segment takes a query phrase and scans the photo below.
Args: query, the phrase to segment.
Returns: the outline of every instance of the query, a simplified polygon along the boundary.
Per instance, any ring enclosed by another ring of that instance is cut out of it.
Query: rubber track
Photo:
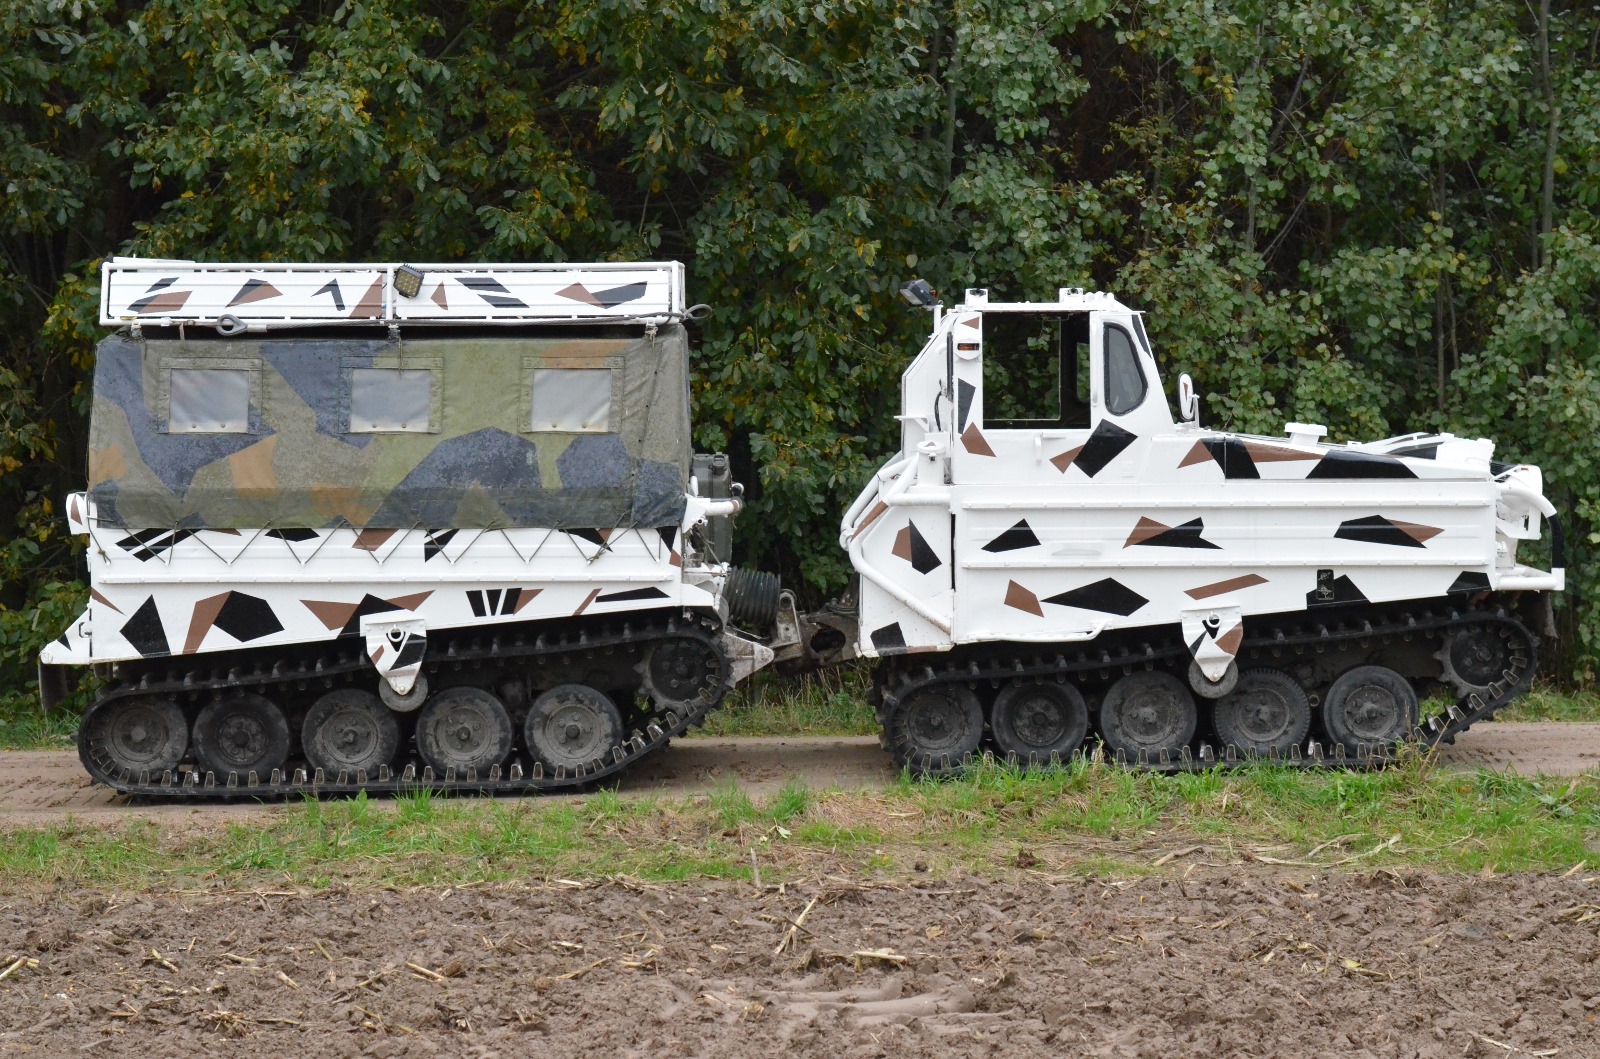
[[[497,764],[481,777],[474,769],[461,776],[452,767],[441,777],[430,768],[409,764],[397,772],[384,765],[376,775],[341,773],[335,776],[299,769],[290,774],[275,769],[270,776],[185,772],[132,775],[127,769],[114,775],[87,740],[96,712],[129,697],[157,694],[185,695],[214,690],[269,689],[277,685],[316,681],[336,686],[338,678],[372,672],[360,651],[310,663],[249,669],[232,668],[224,675],[198,679],[192,671],[153,681],[147,673],[139,682],[110,687],[86,713],[78,729],[78,756],[93,779],[127,795],[198,800],[241,798],[264,800],[420,792],[498,794],[575,790],[610,778],[699,724],[721,703],[731,683],[702,694],[686,711],[660,711],[646,726],[587,766],[546,774],[537,762],[528,771],[515,761],[504,771]],[[529,638],[485,635],[450,641],[424,665],[426,669],[459,663],[551,660],[690,637],[710,646],[729,670],[717,625],[699,616],[640,627],[631,623],[619,631]]]
[[[1375,640],[1394,640],[1479,625],[1504,629],[1511,633],[1511,667],[1487,688],[1491,699],[1474,694],[1421,721],[1406,744],[1421,749],[1449,743],[1527,690],[1537,664],[1537,640],[1522,623],[1503,610],[1468,610],[1443,601],[1437,605],[1395,612],[1380,620],[1354,619],[1318,621],[1310,616],[1270,627],[1264,635],[1247,635],[1235,657],[1242,659],[1252,652],[1315,649],[1353,642],[1367,648]],[[937,684],[1061,677],[1074,673],[1155,668],[1158,663],[1189,657],[1181,641],[1159,646],[1143,643],[1134,648],[1060,653],[1045,661],[1035,652],[1020,651],[1008,660],[920,666],[915,674],[906,671],[904,658],[896,659],[897,680],[891,675],[892,688],[883,688],[876,715],[882,732],[887,733],[889,714],[907,695]],[[1397,747],[1363,744],[1352,757],[1342,743],[1327,751],[1315,739],[1283,756],[1274,754],[1262,761],[1294,768],[1379,768],[1395,760]],[[1142,753],[1131,761],[1120,751],[1109,760],[1122,767],[1161,772],[1195,771],[1258,761],[1256,754],[1202,743],[1196,752],[1185,746],[1176,757],[1164,751],[1154,760]],[[879,737],[901,767],[910,767],[920,775],[939,776],[957,772],[980,756],[971,754],[956,762],[946,757],[919,766],[890,744],[886,734]],[[1095,761],[1108,760],[1102,748],[1073,755]],[[992,753],[984,750],[980,757],[991,760]]]

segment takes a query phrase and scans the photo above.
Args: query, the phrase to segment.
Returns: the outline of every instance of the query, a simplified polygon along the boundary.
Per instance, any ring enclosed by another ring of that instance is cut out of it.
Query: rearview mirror
[[[1192,379],[1188,373],[1181,373],[1178,382],[1178,409],[1181,420],[1187,424],[1198,425],[1198,395],[1195,389]]]

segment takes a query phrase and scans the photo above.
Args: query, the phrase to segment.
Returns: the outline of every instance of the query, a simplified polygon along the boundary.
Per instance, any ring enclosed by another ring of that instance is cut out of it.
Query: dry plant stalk
[[[817,903],[818,899],[814,896],[796,920],[792,921],[789,929],[774,951],[774,956],[781,955],[793,944],[799,930],[803,928],[803,924],[807,916]]]

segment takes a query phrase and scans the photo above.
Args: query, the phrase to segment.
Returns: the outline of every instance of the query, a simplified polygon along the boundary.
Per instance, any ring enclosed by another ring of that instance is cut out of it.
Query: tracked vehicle
[[[945,772],[986,751],[1025,762],[1049,761],[1095,746],[1117,760],[1172,770],[1253,756],[1308,765],[1378,760],[1400,742],[1446,743],[1529,687],[1540,633],[1550,630],[1549,594],[1564,587],[1560,528],[1536,467],[1497,463],[1491,441],[1416,434],[1365,444],[1325,445],[1321,426],[1290,423],[1284,437],[1245,436],[1200,427],[1192,383],[1180,379],[1176,418],[1164,396],[1142,318],[1109,295],[1064,288],[1051,303],[996,303],[976,289],[947,312],[918,280],[902,293],[933,312],[933,334],[901,378],[901,451],[877,473],[843,519],[840,540],[860,577],[858,653],[878,659],[875,695],[885,745],[899,764],[924,773]],[[1518,562],[1519,544],[1538,540],[1547,521],[1553,536],[1551,571]],[[1445,705],[1421,717],[1418,700],[1436,691]]]
[[[1496,463],[1491,441],[1416,434],[1366,444],[1326,445],[1322,426],[1290,423],[1281,439],[1203,429],[1186,375],[1171,413],[1141,317],[1108,295],[1063,289],[1051,303],[992,303],[981,289],[947,312],[919,280],[905,293],[933,311],[933,334],[901,378],[901,447],[844,515],[840,540],[859,576],[850,600],[804,615],[773,577],[729,568],[729,521],[741,505],[724,458],[691,454],[681,265],[219,265],[122,259],[105,265],[101,322],[122,328],[97,353],[88,490],[66,500],[71,530],[89,537],[90,606],[40,658],[45,705],[64,694],[72,667],[92,666],[102,684],[79,729],[79,754],[92,777],[130,794],[265,797],[427,788],[490,791],[569,789],[612,776],[701,720],[734,683],[772,661],[794,668],[876,657],[874,696],[885,745],[904,768],[939,775],[987,752],[1032,765],[1091,751],[1140,767],[1181,770],[1252,757],[1308,766],[1381,762],[1398,743],[1446,743],[1527,689],[1563,576],[1560,528],[1536,467]],[[1519,563],[1517,550],[1549,525],[1551,570]]]
[[[703,718],[734,682],[772,659],[772,651],[731,631],[730,611],[770,623],[774,585],[743,582],[707,545],[713,526],[739,510],[735,488],[704,496],[692,476],[683,276],[681,265],[221,265],[122,259],[104,265],[101,323],[123,329],[98,347],[88,488],[65,502],[71,530],[88,538],[89,608],[40,658],[45,705],[63,692],[70,666],[91,666],[103,683],[78,732],[80,757],[93,778],[127,793],[275,796],[424,786],[492,791],[573,787],[615,774]]]

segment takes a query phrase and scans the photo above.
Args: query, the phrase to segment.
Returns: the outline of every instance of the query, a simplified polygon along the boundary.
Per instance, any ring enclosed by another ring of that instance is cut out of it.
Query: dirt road
[[[891,782],[896,775],[874,737],[849,738],[682,739],[629,774],[620,786],[624,792],[697,793],[732,781],[754,794],[774,791],[793,779],[812,787],[866,788]],[[220,805],[148,804],[132,806],[105,788],[90,785],[73,752],[0,752],[0,826],[37,824],[71,815],[83,821],[126,819],[132,813],[161,816],[228,817],[267,810],[253,803]],[[1573,774],[1600,767],[1600,724],[1496,723],[1473,729],[1457,746],[1444,748],[1440,755],[1447,768],[1513,768],[1524,774]]]
[[[1600,937],[1582,913],[1600,903],[1600,881],[1578,876],[1443,877],[1406,873],[1298,875],[1206,868],[1129,881],[943,878],[881,888],[830,880],[758,892],[746,883],[439,891],[98,893],[73,891],[0,897],[0,957],[22,960],[0,985],[0,1056],[187,1054],[416,1057],[796,1055],[861,1056],[1345,1056],[1372,1059],[1600,1055]]]

